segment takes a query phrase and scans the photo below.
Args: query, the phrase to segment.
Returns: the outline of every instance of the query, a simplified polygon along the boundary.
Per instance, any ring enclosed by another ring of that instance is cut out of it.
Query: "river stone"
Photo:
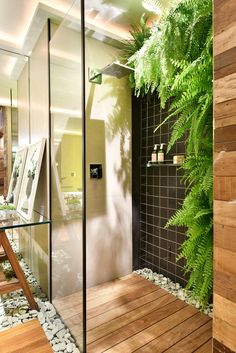
[[[60,348],[58,344],[54,344],[56,345],[52,345],[54,346],[52,347],[55,352],[59,352],[60,350]]]
[[[5,327],[9,326],[9,322],[8,321],[4,321],[2,324],[3,327]]]
[[[38,315],[38,320],[40,321],[41,325],[45,323],[45,317],[43,313],[41,312],[39,312]]]
[[[80,353],[78,348],[75,347],[73,350],[73,353]]]
[[[27,313],[22,315],[21,316],[20,318],[22,319],[26,319],[29,318],[29,314]]]
[[[49,341],[51,341],[53,338],[53,336],[51,332],[47,331],[46,330],[46,335]]]
[[[198,309],[202,309],[200,303],[193,298],[192,295],[191,291],[183,289],[180,285],[179,283],[175,283],[173,282],[168,278],[161,274],[157,274],[156,272],[152,272],[152,270],[146,268],[135,271],[134,272],[145,278],[153,282],[157,285],[163,288],[176,297],[183,301],[184,301],[189,304],[192,305]],[[212,317],[213,307],[211,303],[203,312],[211,317]]]
[[[56,315],[56,311],[54,308],[52,309],[48,312],[47,311],[47,316],[50,318],[54,317]]]
[[[58,342],[58,346],[59,346],[61,351],[64,351],[66,348],[66,344],[64,342],[60,342],[59,344]]]
[[[66,345],[66,349],[68,353],[72,353],[74,348],[74,345],[71,343],[70,343]]]
[[[66,330],[64,329],[62,329],[58,332],[57,332],[56,336],[60,339],[63,338],[66,332]]]

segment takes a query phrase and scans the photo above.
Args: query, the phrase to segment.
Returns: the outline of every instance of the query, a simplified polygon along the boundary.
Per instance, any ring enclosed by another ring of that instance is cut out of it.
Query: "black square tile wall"
[[[165,123],[154,133],[155,128],[168,115],[169,103],[165,109],[161,109],[160,102],[157,95],[143,97],[142,102],[141,135],[141,142],[140,151],[141,151],[140,184],[140,266],[149,268],[156,272],[161,273],[175,281],[185,285],[188,278],[184,273],[185,260],[175,261],[179,252],[179,248],[185,239],[185,229],[176,227],[164,228],[167,222],[180,206],[185,196],[186,189],[182,181],[183,172],[178,166],[167,166],[163,165],[156,167],[147,167],[147,163],[151,158],[151,154],[155,144],[168,143],[171,135],[171,128],[175,119],[173,118]],[[183,137],[164,158],[173,162],[173,156],[177,154],[185,154],[186,150],[185,137]]]

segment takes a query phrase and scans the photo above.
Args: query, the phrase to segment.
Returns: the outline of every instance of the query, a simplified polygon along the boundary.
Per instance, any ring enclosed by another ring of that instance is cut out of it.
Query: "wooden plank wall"
[[[236,0],[214,0],[214,108],[215,130],[214,181],[214,225],[215,229],[214,234],[214,297],[213,352],[236,352]]]

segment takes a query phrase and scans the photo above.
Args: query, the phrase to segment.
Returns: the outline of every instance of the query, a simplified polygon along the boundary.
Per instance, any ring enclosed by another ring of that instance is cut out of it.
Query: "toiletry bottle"
[[[160,145],[160,149],[158,151],[157,159],[158,163],[164,163],[165,158],[164,145],[166,144],[162,143]]]
[[[154,149],[151,155],[151,162],[157,162],[158,158],[158,154],[157,150],[159,145],[157,144],[155,144],[154,147]]]

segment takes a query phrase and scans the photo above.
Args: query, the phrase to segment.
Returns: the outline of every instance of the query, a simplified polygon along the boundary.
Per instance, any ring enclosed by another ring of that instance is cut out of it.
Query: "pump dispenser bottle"
[[[158,150],[157,159],[158,163],[164,163],[165,158],[165,154],[164,147],[165,143],[161,143],[160,145],[160,149]]]
[[[155,144],[154,147],[154,149],[151,155],[151,162],[157,162],[158,160],[158,151],[157,150],[159,145],[157,144]]]

